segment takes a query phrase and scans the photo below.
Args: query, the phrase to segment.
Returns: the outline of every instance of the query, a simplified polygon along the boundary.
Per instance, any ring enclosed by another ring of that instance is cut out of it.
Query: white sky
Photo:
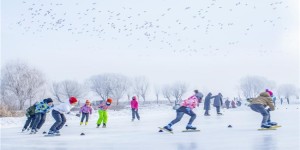
[[[59,81],[67,79],[83,81],[93,75],[104,73],[120,73],[132,77],[140,75],[147,76],[153,85],[158,85],[180,81],[189,83],[191,89],[197,88],[201,90],[216,92],[223,92],[223,95],[233,96],[236,92],[240,78],[249,75],[263,76],[279,84],[286,83],[299,83],[299,0],[278,1],[274,0],[261,1],[257,0],[244,0],[238,1],[234,0],[222,1],[218,0],[192,1],[157,0],[147,1],[133,0],[127,1],[119,0],[101,1],[91,0],[61,1],[57,0],[49,1],[17,0],[1,0],[1,61],[2,65],[12,60],[18,59],[27,62],[44,72],[50,81]]]

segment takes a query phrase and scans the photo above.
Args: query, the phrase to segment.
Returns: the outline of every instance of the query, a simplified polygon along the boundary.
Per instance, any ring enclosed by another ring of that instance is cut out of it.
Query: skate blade
[[[276,128],[262,128],[258,129],[259,131],[270,130],[276,130]]]
[[[170,131],[164,128],[160,127],[158,127],[159,129],[170,133],[173,134],[174,134],[173,131]]]

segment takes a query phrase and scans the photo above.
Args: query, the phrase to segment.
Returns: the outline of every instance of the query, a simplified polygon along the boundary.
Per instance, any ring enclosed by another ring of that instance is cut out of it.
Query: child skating
[[[139,121],[140,119],[140,117],[138,111],[138,102],[136,96],[133,96],[131,102],[132,117],[132,121],[136,120],[135,119],[135,116]]]
[[[86,101],[85,105],[80,108],[79,114],[82,114],[82,116],[80,124],[81,126],[83,123],[84,119],[86,119],[85,121],[85,125],[89,124],[88,123],[89,115],[93,114],[92,113],[92,108],[89,100],[86,100]]]
[[[270,111],[274,111],[274,107],[271,96],[270,96],[269,92],[262,92],[264,93],[260,93],[260,95],[256,98],[252,99],[252,100],[250,104],[250,108],[254,111],[260,113],[263,117],[261,124],[261,128],[269,128],[273,126],[275,126],[278,124],[275,122],[271,122]],[[269,108],[266,109],[267,105]]]
[[[27,119],[23,128],[22,131],[23,133],[25,130],[29,131],[32,127],[34,122],[35,114],[36,103],[37,104],[36,102],[35,104],[26,109],[26,115]],[[29,125],[29,129],[28,127]]]
[[[98,129],[103,121],[103,126],[101,127],[106,128],[106,126],[108,118],[107,110],[110,106],[112,102],[112,99],[110,98],[109,97],[106,101],[101,103],[98,108],[99,118],[97,122],[97,127]]]
[[[183,115],[186,114],[190,116],[192,118],[190,118],[188,123],[186,127],[186,130],[196,130],[196,127],[192,126],[192,124],[196,117],[196,114],[191,110],[193,109],[197,106],[198,102],[198,100],[196,96],[194,95],[190,97],[182,102],[181,107],[180,107],[176,110],[176,114],[177,114],[175,119],[168,124],[169,125],[164,126],[164,129],[170,131],[171,133],[173,129],[171,127],[182,119]]]
[[[32,126],[31,133],[32,134],[36,134],[40,128],[41,128],[44,123],[46,119],[46,113],[48,113],[53,106],[53,100],[50,98],[46,98],[48,99],[44,99],[43,101],[36,104],[34,121]]]
[[[69,100],[70,101],[66,103],[62,103],[54,107],[52,111],[52,115],[55,120],[55,122],[51,127],[48,133],[49,136],[57,134],[58,135],[60,134],[60,130],[64,125],[66,122],[66,118],[64,114],[66,113],[71,114],[73,114],[70,111],[77,103],[78,102],[76,98],[74,97],[70,97]],[[79,114],[77,114],[75,115],[79,117]]]

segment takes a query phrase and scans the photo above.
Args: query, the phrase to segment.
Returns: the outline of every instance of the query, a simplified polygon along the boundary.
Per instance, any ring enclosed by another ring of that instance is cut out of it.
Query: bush
[[[17,111],[12,109],[11,110],[9,106],[5,105],[0,105],[0,117],[19,117],[24,115],[24,112],[22,111]]]

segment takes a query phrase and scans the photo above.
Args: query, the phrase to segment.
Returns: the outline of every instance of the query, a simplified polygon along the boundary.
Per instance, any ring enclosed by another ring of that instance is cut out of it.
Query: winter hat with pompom
[[[74,97],[70,97],[69,99],[69,103],[72,104],[78,102],[76,98]]]

